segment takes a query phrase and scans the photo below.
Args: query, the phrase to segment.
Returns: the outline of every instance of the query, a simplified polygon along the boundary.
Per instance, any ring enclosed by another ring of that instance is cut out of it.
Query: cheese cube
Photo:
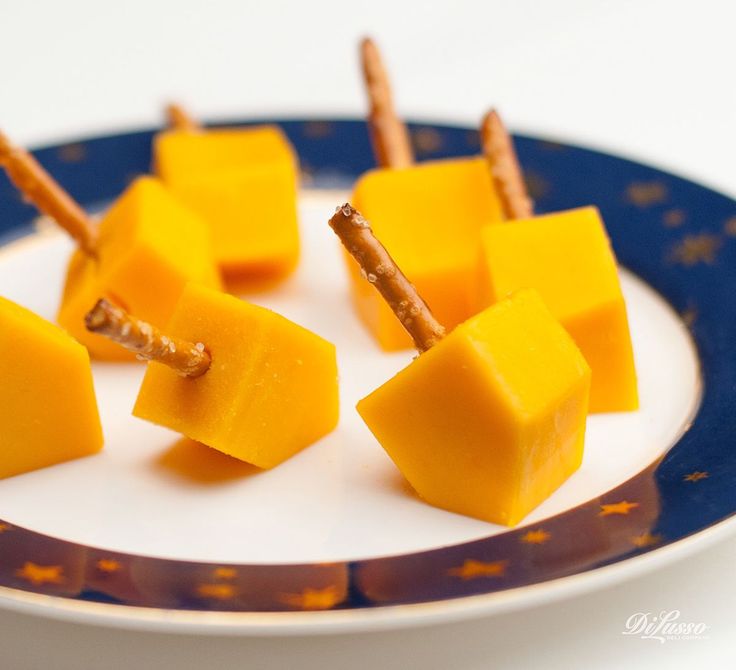
[[[482,308],[521,288],[533,288],[537,290],[552,313],[569,332],[586,358],[592,370],[590,412],[603,412],[634,410],[638,407],[636,372],[625,304],[618,277],[615,258],[598,210],[594,207],[585,207],[489,227],[483,230],[483,257],[481,269]]]
[[[581,465],[591,371],[570,337],[552,316],[534,291],[520,291],[467,321],[358,404],[359,414],[420,497],[430,504],[455,512],[504,525],[515,525],[565,481]]]
[[[205,344],[212,360],[209,370],[198,378],[184,378],[163,364],[154,362],[149,364],[134,410],[134,415],[172,429],[218,450],[262,468],[273,467],[333,430],[338,420],[338,391],[335,346],[315,334],[269,310],[197,285],[188,285],[165,331],[171,336]]]
[[[6,299],[0,298],[0,368],[2,375],[0,396],[0,479],[98,452],[102,448],[103,439],[94,390],[88,352],[62,329]]]
[[[254,282],[285,277],[295,268],[299,253],[299,237],[297,223],[297,203],[298,165],[296,155],[284,134],[276,127],[265,126],[253,128],[226,129],[198,132],[171,130],[158,134],[154,144],[154,162],[157,172],[173,193],[202,217],[211,226],[216,260],[227,280],[245,286],[249,280]]]
[[[80,342],[86,346],[94,358],[113,361],[132,361],[134,356],[106,338],[89,332],[85,327],[84,317],[100,297],[106,297],[142,319],[160,327],[169,319],[183,287],[191,280],[215,288],[221,288],[219,273],[214,263],[209,230],[199,218],[168,193],[159,180],[147,176],[136,180],[113,205],[103,218],[99,228],[97,260],[79,251],[75,252],[69,265],[62,301],[57,318],[59,323]]]

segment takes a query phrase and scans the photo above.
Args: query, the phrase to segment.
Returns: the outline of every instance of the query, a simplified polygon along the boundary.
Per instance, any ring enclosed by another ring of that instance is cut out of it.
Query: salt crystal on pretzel
[[[375,286],[411,337],[419,351],[425,351],[445,336],[445,329],[434,317],[431,311],[409,280],[404,275],[383,246],[373,234],[369,224],[348,202],[338,208],[329,223],[347,250],[358,262],[367,281]]]
[[[211,363],[211,358],[201,343],[193,343],[165,335],[156,327],[132,316],[123,309],[102,298],[95,305],[86,316],[85,321],[86,328],[91,332],[105,336],[135,354],[140,360],[155,361],[165,364],[182,376],[193,378],[200,376],[208,370]]]

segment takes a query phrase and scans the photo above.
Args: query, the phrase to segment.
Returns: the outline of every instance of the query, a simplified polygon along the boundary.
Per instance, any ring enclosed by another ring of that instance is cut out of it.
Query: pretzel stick
[[[210,368],[211,358],[201,342],[196,344],[164,335],[155,327],[130,315],[126,311],[102,298],[85,317],[86,328],[91,332],[105,336],[121,345],[128,350],[136,354],[139,359],[160,362],[172,368],[181,376],[195,378],[204,374]]]
[[[369,223],[349,203],[339,206],[329,223],[347,250],[359,264],[366,279],[376,287],[412,338],[417,349],[421,352],[428,350],[445,336],[445,328],[436,320],[428,306],[398,267],[387,251],[373,233]]]
[[[175,103],[168,104],[165,111],[167,119],[168,126],[175,130],[190,131],[200,131],[202,128],[198,122],[186,112],[184,108]]]
[[[395,111],[388,76],[375,43],[369,38],[365,38],[360,45],[363,74],[369,102],[368,124],[376,160],[380,167],[400,168],[412,165],[414,161],[408,130]]]
[[[81,207],[46,171],[29,152],[19,147],[14,146],[4,134],[0,131],[0,164],[5,170],[10,180],[29,202],[34,204],[37,209],[54,219],[78,244],[85,254],[96,256],[96,237],[95,226]]]
[[[496,189],[500,197],[505,217],[509,219],[530,218],[533,214],[533,202],[528,194],[512,139],[498,114],[494,109],[484,116],[481,126],[481,144],[483,153],[490,163],[492,175]]]

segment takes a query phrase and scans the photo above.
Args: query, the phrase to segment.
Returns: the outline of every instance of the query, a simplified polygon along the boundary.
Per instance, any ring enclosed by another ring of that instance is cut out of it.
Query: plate
[[[621,580],[694,550],[732,530],[736,501],[736,420],[731,409],[736,370],[731,344],[736,336],[736,202],[696,184],[652,168],[598,152],[533,137],[517,137],[519,154],[540,213],[594,203],[601,209],[620,262],[639,375],[641,411],[590,417],[583,467],[548,500],[512,530],[435,509],[418,500],[357,416],[354,403],[407,364],[413,353],[382,354],[351,313],[338,242],[325,223],[336,206],[347,199],[354,178],[373,165],[366,127],[358,120],[314,119],[278,121],[299,152],[303,173],[300,209],[304,257],[296,274],[281,286],[244,297],[281,313],[337,343],[341,381],[341,418],[338,430],[271,472],[262,472],[130,416],[143,366],[94,364],[94,372],[107,447],[98,455],[0,481],[0,606],[43,615],[116,626],[185,632],[286,635],[418,625],[530,606]],[[0,181],[0,293],[53,320],[71,242],[26,206],[3,177]],[[35,155],[87,208],[98,212],[150,165],[151,130],[72,142],[39,150]],[[420,160],[478,153],[478,133],[465,128],[415,124],[410,129]]]

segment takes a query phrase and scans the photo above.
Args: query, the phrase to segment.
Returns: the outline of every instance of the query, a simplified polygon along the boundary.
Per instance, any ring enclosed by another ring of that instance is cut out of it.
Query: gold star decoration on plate
[[[60,147],[59,148],[56,154],[62,163],[81,163],[87,156],[87,148],[82,144],[76,142],[73,144],[66,144]]]
[[[448,574],[466,580],[484,577],[500,577],[504,576],[508,564],[508,560],[502,560],[489,562],[467,559],[462,566],[455,567],[448,570]]]
[[[528,530],[525,534],[521,536],[520,541],[524,543],[531,544],[542,544],[548,541],[551,536],[550,533],[542,529],[538,529],[534,530]]]
[[[38,586],[46,583],[59,584],[64,581],[63,574],[63,567],[58,565],[44,566],[28,561],[19,569],[14,573],[19,577],[32,584]]]
[[[600,507],[599,516],[619,515],[628,515],[629,511],[640,506],[638,502],[630,502],[625,500],[618,503],[606,504],[601,504]]]
[[[683,480],[689,482],[697,482],[703,479],[708,478],[709,473],[705,471],[694,471],[694,472],[684,475]]]
[[[303,126],[303,132],[305,136],[314,139],[321,139],[331,135],[334,131],[334,126],[330,122],[324,121],[308,121]]]
[[[0,534],[10,530],[11,526],[9,524],[2,522],[0,522]]]
[[[526,170],[524,173],[524,181],[526,185],[529,196],[534,200],[538,200],[548,194],[550,190],[550,184],[544,177],[537,173],[532,171]]]
[[[689,235],[685,237],[672,249],[671,256],[671,260],[676,263],[689,267],[693,266],[700,263],[711,264],[715,262],[717,254],[722,245],[722,239],[717,235],[706,233],[702,233],[695,235]]]
[[[645,532],[641,534],[631,538],[631,542],[634,546],[638,548],[642,548],[654,545],[659,543],[662,539],[660,535],[653,535],[649,532]]]
[[[627,187],[625,195],[627,201],[636,206],[642,208],[665,202],[668,196],[668,190],[664,183],[656,181],[650,182],[636,182],[632,183]]]
[[[682,320],[687,327],[690,328],[694,325],[697,319],[698,313],[697,309],[693,306],[690,306],[680,314]]]
[[[120,570],[122,566],[117,560],[108,558],[109,559],[101,559],[96,562],[96,568],[101,572],[110,574],[116,572]]]
[[[674,228],[682,226],[687,218],[684,210],[677,208],[666,210],[662,217],[664,225],[669,228]]]
[[[69,144],[59,147],[57,154],[59,160],[66,163],[79,163],[86,159],[87,153],[86,147],[80,143],[72,143],[74,144]]]
[[[204,583],[197,586],[197,595],[203,598],[219,600],[228,600],[233,598],[235,594],[235,590],[233,586],[229,584],[215,583]]]
[[[466,134],[466,144],[470,147],[477,151],[479,150],[480,140],[480,134],[478,130],[469,130]]]
[[[435,129],[429,128],[421,128],[412,132],[411,136],[413,145],[418,154],[423,154],[434,153],[442,148],[443,143],[441,135]]]
[[[218,567],[213,571],[213,575],[215,579],[226,580],[232,580],[237,577],[237,573],[236,569],[228,567]]]
[[[538,142],[538,147],[546,151],[550,151],[557,152],[566,150],[567,147],[561,143],[549,140],[542,140]]]
[[[301,593],[293,594],[282,594],[281,599],[285,604],[305,610],[319,610],[330,609],[339,603],[343,598],[336,586],[332,585],[322,589],[305,588]]]

